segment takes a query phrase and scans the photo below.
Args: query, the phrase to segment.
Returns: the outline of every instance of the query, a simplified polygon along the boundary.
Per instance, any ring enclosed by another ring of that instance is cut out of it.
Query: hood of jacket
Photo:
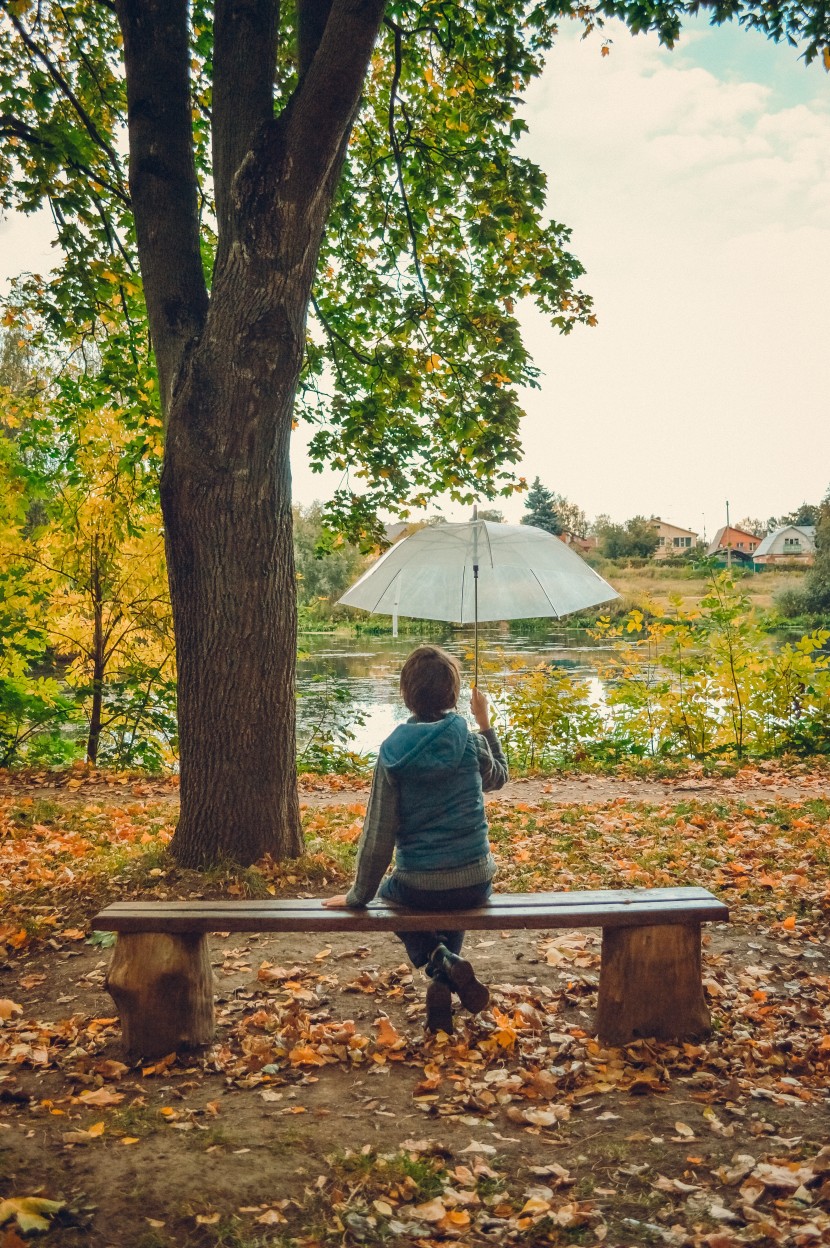
[[[449,712],[436,722],[425,722],[412,719],[398,726],[382,744],[379,753],[379,760],[390,772],[397,773],[405,771],[456,771],[462,761],[469,736],[467,721],[456,712]]]

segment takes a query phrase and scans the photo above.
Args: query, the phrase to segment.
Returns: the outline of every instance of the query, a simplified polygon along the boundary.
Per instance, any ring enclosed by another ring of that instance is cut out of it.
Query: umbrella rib
[[[384,596],[391,588],[394,584],[396,580],[400,577],[402,569],[399,567],[394,573],[389,580],[384,582],[377,596],[374,600],[374,605],[371,607],[362,607],[358,609],[369,611],[371,613],[375,613],[378,604]],[[387,612],[381,612],[382,615]]]
[[[547,600],[552,610],[554,615],[557,620],[561,618],[560,614],[557,610],[535,571],[530,567],[530,571],[537,583],[544,596]]]

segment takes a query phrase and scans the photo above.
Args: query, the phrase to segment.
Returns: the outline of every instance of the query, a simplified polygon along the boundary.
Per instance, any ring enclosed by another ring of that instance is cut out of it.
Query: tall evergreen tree
[[[563,524],[556,507],[557,495],[542,484],[538,475],[534,480],[525,498],[525,510],[520,523],[534,526],[554,535],[560,535],[563,531]]]

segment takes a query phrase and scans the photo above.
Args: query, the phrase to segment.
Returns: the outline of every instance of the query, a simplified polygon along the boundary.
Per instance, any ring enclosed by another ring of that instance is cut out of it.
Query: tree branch
[[[130,145],[130,186],[149,321],[158,366],[163,412],[167,413],[175,378],[184,354],[203,328],[208,302],[200,250],[197,179],[193,143],[189,75],[190,60],[187,0],[117,0],[117,11],[124,41]]]
[[[220,264],[230,244],[232,228],[231,195],[233,179],[260,127],[273,118],[273,90],[279,28],[279,0],[217,0],[214,21],[212,120],[213,173],[219,240],[216,264]]]
[[[394,37],[394,69],[390,92],[388,119],[388,128],[397,174],[397,179],[404,208],[412,249],[414,267],[424,298],[425,306],[430,306],[431,302],[423,276],[419,258],[417,232],[411,210],[404,180],[402,156],[395,125],[395,106],[402,67],[402,28],[389,20],[386,24],[392,29]]]
[[[125,189],[119,184],[112,182],[85,164],[74,159],[67,159],[66,153],[60,150],[55,143],[47,139],[21,119],[11,114],[0,114],[0,137],[8,136],[18,138],[29,146],[53,153],[56,159],[67,169],[80,173],[92,183],[111,194],[126,207],[130,207],[130,199]]]
[[[329,339],[335,361],[337,364],[335,341],[340,343],[352,356],[355,360],[363,365],[367,366],[372,364],[372,358],[358,351],[353,344],[334,329],[322,312],[316,298],[312,294],[311,305],[316,316]]]
[[[68,81],[44,50],[36,42],[5,3],[3,7],[9,20],[14,27],[23,43],[32,55],[42,63],[63,97],[72,107],[93,141],[105,152],[115,172],[120,173],[120,162],[117,154],[112,146],[101,133],[93,120],[76,95]]]
[[[303,76],[310,66],[322,39],[332,6],[332,0],[301,0],[297,7],[297,54],[299,75]]]
[[[329,16],[307,68],[283,115],[286,125],[286,144],[290,155],[288,179],[297,183],[298,190],[316,187],[324,195],[331,193],[344,157],[346,144],[360,103],[363,84],[385,6],[385,0],[332,0]],[[323,0],[300,0],[300,6],[321,4]],[[311,54],[311,42],[303,49],[306,57]]]

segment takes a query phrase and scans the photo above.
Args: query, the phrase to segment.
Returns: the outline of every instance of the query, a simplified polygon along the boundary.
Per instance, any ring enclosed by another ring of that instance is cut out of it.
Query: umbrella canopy
[[[557,538],[534,526],[501,524],[475,519],[469,522],[444,524],[419,530],[386,551],[338,601],[342,604],[396,617],[400,616],[465,623],[549,616],[558,617],[606,602],[619,595],[577,554]]]

